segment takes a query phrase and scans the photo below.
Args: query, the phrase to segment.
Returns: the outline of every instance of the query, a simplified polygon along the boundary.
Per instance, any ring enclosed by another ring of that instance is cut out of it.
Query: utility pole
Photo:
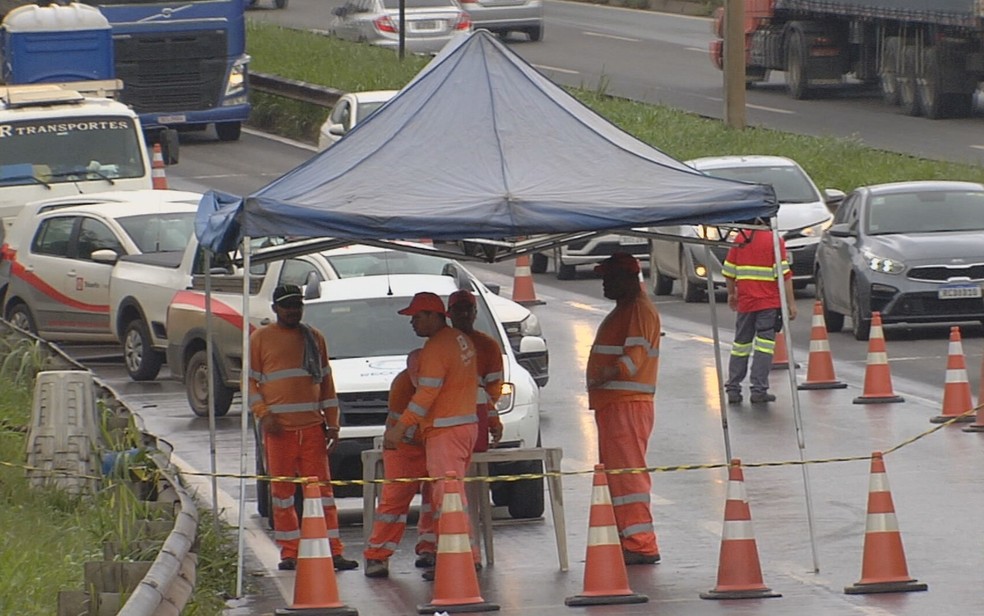
[[[746,128],[746,93],[745,70],[745,40],[744,29],[745,13],[744,0],[725,0],[724,49],[724,81],[725,125],[732,128],[741,129]]]

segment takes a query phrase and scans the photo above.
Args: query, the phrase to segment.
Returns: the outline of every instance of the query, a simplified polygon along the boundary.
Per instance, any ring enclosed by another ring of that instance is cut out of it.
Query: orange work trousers
[[[647,467],[646,456],[648,443],[654,424],[654,405],[652,401],[628,401],[613,403],[595,412],[598,435],[600,461],[607,470]],[[651,479],[647,472],[624,474],[611,474],[607,477],[620,538],[623,549],[648,555],[655,555],[659,553],[650,506]]]
[[[466,476],[477,435],[477,423],[463,425],[439,429],[425,438],[425,451],[428,476],[439,479],[432,483],[431,498],[434,511],[435,529],[439,539],[440,531],[439,519],[443,505],[445,475],[453,471],[461,481]],[[469,526],[469,532],[474,562],[480,562],[480,556],[473,529]],[[463,507],[467,516],[467,501],[463,490],[461,495]]]
[[[421,492],[421,506],[418,521],[418,538],[415,550],[416,554],[436,552],[436,538],[431,507],[431,484],[425,481],[387,483],[383,484],[372,530],[364,556],[366,560],[387,560],[396,550],[404,534],[411,501],[417,491]],[[387,480],[405,478],[428,477],[424,445],[420,444],[399,443],[395,450],[384,449],[383,454],[384,476]]]
[[[267,473],[272,476],[299,477],[316,477],[323,483],[330,480],[325,434],[320,424],[300,429],[282,429],[279,434],[263,433],[267,463]],[[281,550],[281,559],[297,558],[300,535],[299,523],[294,504],[296,484],[287,482],[270,482],[271,491],[274,537]],[[343,547],[339,533],[338,516],[331,485],[324,483],[319,486],[332,555],[343,554]]]

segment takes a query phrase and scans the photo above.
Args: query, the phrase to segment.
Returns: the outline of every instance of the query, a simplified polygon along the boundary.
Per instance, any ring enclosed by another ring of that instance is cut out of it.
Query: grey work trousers
[[[781,310],[771,308],[753,312],[738,313],[736,321],[736,331],[729,362],[729,376],[725,386],[726,392],[740,392],[742,383],[748,371],[748,360],[752,357],[750,380],[750,393],[767,393],[769,386],[769,375],[772,365],[774,352],[777,320]]]

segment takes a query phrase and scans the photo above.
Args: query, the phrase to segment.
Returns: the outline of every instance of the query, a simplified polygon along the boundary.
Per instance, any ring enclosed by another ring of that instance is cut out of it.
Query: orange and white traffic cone
[[[152,170],[152,185],[153,189],[168,190],[168,185],[164,170],[165,166],[163,159],[161,145],[158,143],[153,145]]]
[[[863,394],[853,400],[854,404],[888,403],[899,402],[904,402],[904,398],[893,392],[891,377],[881,319],[879,312],[873,312],[870,330]]]
[[[790,363],[784,333],[782,331],[776,332],[775,339],[775,344],[771,368],[772,370],[789,369]]]
[[[952,326],[950,332],[947,366],[942,404],[942,414],[929,419],[933,423],[944,423],[951,420],[958,422],[971,422],[975,418],[965,412],[974,408],[971,389],[968,379],[959,326]]]
[[[847,388],[847,384],[837,380],[834,371],[833,361],[826,329],[822,303],[818,300],[814,305],[811,327],[810,352],[808,359],[808,364],[806,381],[798,385],[798,389],[803,390],[838,389]]]
[[[533,305],[539,305],[545,303],[536,298],[532,274],[530,266],[530,256],[527,254],[519,256],[516,260],[514,274],[514,282],[512,296],[513,301],[526,306]]]
[[[333,616],[358,616],[358,611],[340,602],[318,480],[316,477],[308,477],[303,489],[304,496],[303,513],[294,587],[293,604],[288,608],[276,609],[275,614],[279,616],[302,614]]]
[[[582,593],[565,599],[565,606],[578,606],[643,603],[649,601],[647,596],[635,593],[629,588],[627,574],[604,465],[598,464],[595,468],[589,516],[589,523],[584,578],[584,589]]]
[[[717,587],[699,596],[703,599],[735,599],[779,597],[780,595],[764,585],[756,543],[752,528],[750,510],[745,489],[740,460],[732,459],[730,465],[719,565]]]
[[[976,419],[973,424],[967,426],[962,430],[965,432],[984,432],[984,357],[982,357],[977,410]]]
[[[454,472],[450,472],[444,477],[445,486],[438,527],[438,542],[434,575],[434,594],[431,603],[418,606],[418,613],[422,614],[496,611],[500,609],[497,604],[487,602],[481,597],[470,542],[468,514],[464,510],[461,483]]]
[[[845,593],[852,594],[902,592],[927,590],[927,584],[918,582],[909,575],[900,533],[885,469],[882,452],[873,452],[869,487],[861,580],[855,584],[845,588]]]

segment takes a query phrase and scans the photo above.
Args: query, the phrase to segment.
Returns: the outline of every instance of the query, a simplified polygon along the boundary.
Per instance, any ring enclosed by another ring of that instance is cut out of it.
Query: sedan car
[[[341,96],[334,106],[329,116],[320,128],[318,150],[323,150],[337,142],[359,122],[363,121],[378,109],[386,102],[396,95],[397,90],[385,90],[381,91],[373,91],[348,93]]]
[[[470,32],[472,28],[471,19],[455,0],[405,0],[404,14],[406,23],[404,37],[405,51],[422,54],[436,54],[457,34]],[[399,13],[400,0],[347,0],[343,5],[333,10],[334,18],[328,28],[329,34],[342,39],[368,43],[379,46],[394,49],[398,48],[400,36]]]
[[[883,323],[921,323],[984,320],[984,300],[982,294],[984,269],[984,185],[964,182],[928,181],[894,183],[861,187],[852,192],[837,209],[833,223],[821,240],[815,262],[817,297],[823,302],[827,331],[840,331],[846,315],[851,317],[853,334],[857,340],[868,340],[873,312],[879,312]]]
[[[475,29],[485,29],[491,32],[504,36],[511,32],[519,32],[527,34],[530,41],[540,41],[543,36],[543,5],[542,0],[461,0],[461,5],[469,15]]]
[[[777,217],[778,225],[786,244],[796,288],[802,288],[812,282],[814,255],[823,230],[831,224],[832,217],[830,209],[845,197],[841,190],[828,189],[821,192],[802,168],[794,160],[776,156],[723,156],[693,159],[684,163],[708,175],[733,180],[772,185],[780,205]],[[686,302],[700,301],[705,297],[707,273],[709,266],[718,283],[723,284],[719,266],[727,254],[727,245],[713,246],[709,264],[704,246],[670,239],[656,239],[651,242],[650,264],[654,290],[657,295],[671,294],[674,279],[680,281],[681,293]],[[703,226],[681,226],[658,229],[670,235],[718,240],[717,229]]]

